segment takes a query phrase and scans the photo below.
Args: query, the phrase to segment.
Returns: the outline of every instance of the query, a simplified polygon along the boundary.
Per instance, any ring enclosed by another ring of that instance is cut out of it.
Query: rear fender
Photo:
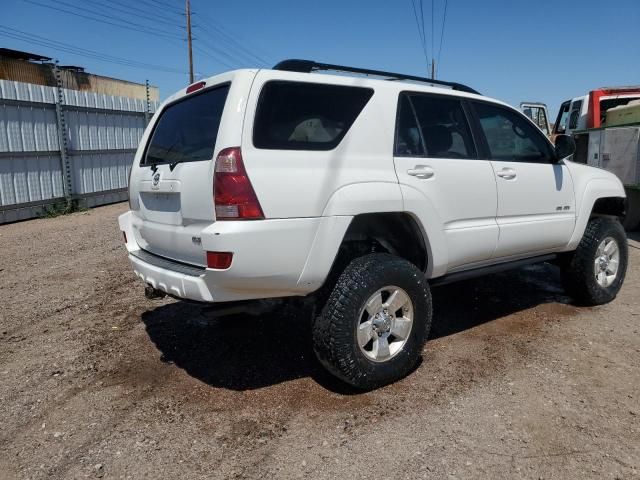
[[[321,287],[328,276],[348,228],[354,216],[361,214],[377,212],[395,212],[402,211],[403,202],[399,186],[396,182],[365,182],[346,185],[333,192],[326,205],[317,232],[303,270],[298,281],[298,286],[312,292]]]

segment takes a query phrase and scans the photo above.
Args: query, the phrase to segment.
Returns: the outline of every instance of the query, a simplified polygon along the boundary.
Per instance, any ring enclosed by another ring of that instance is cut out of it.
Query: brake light
[[[186,90],[187,95],[188,94],[201,89],[206,85],[206,81],[199,81],[188,86]]]
[[[240,147],[233,147],[222,150],[218,155],[216,160],[214,178],[214,199],[216,218],[220,220],[257,219],[264,219],[263,212],[245,169],[242,158]]]
[[[207,267],[214,269],[225,269],[229,268],[232,262],[233,253],[229,252],[214,252],[206,251],[207,259]]]

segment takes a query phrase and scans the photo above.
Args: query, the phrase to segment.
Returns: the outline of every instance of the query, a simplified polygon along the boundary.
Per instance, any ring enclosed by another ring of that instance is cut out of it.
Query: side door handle
[[[503,168],[503,169],[497,172],[496,173],[497,176],[503,178],[507,180],[511,180],[516,178],[517,174],[515,170],[510,168]]]
[[[432,178],[435,174],[432,168],[427,166],[421,165],[417,165],[412,169],[407,169],[407,175],[414,176],[420,179],[427,179]]]

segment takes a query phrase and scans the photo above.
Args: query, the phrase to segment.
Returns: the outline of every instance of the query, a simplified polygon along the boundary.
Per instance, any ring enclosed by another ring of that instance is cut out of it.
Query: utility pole
[[[187,24],[188,46],[189,68],[189,82],[190,84],[194,82],[193,64],[192,47],[192,40],[191,19],[190,0],[186,0],[186,16]]]
[[[431,67],[431,78],[434,79],[435,79],[435,60],[436,59],[432,58]]]

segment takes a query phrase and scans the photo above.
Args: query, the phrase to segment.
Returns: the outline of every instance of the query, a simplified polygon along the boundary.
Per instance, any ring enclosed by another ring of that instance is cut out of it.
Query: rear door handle
[[[517,177],[517,174],[515,170],[510,168],[504,168],[495,174],[499,177],[509,180],[513,179]]]
[[[420,179],[428,179],[433,177],[435,173],[431,167],[421,165],[417,165],[412,169],[407,169],[407,175],[414,176]]]

